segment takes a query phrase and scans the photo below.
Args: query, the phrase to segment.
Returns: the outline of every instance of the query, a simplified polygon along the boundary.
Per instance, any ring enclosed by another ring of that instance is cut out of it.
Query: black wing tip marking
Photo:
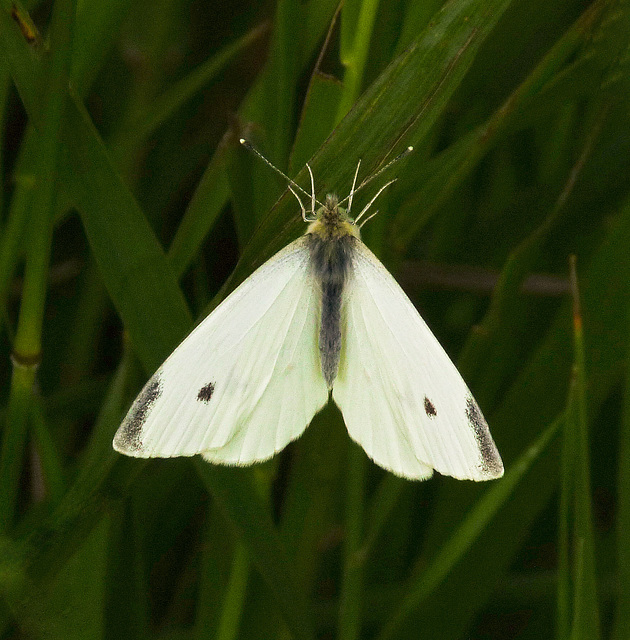
[[[481,468],[484,474],[489,478],[497,478],[502,476],[504,472],[503,463],[490,433],[488,425],[478,405],[470,394],[466,399],[466,416],[473,431],[480,450],[482,461]]]
[[[118,451],[124,453],[138,453],[142,451],[143,447],[141,436],[142,430],[152,408],[163,392],[162,380],[157,372],[147,383],[134,402],[117,433],[114,440],[114,448]]]
[[[197,400],[206,404],[210,401],[214,392],[215,388],[215,382],[209,382],[200,389],[197,396]]]
[[[431,400],[426,396],[424,398],[424,407],[427,417],[431,418],[435,418],[437,415],[437,410],[435,406]]]

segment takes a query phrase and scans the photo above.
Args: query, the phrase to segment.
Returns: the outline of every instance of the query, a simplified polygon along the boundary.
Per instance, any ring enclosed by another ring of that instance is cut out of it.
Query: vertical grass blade
[[[600,634],[598,597],[591,501],[590,462],[588,439],[588,417],[583,322],[577,280],[575,258],[571,259],[571,277],[573,305],[574,348],[575,358],[567,411],[568,435],[575,442],[570,446],[574,451],[572,492],[573,496],[574,524],[572,540],[574,557],[573,580],[573,607],[570,636],[572,640],[598,640]]]
[[[618,509],[616,550],[618,571],[615,604],[614,624],[612,636],[615,640],[624,640],[630,625],[630,546],[628,542],[628,535],[630,531],[630,350],[626,366],[623,411],[619,439],[618,486]]]
[[[28,244],[24,286],[13,353],[14,366],[6,425],[4,430],[0,458],[0,530],[4,531],[11,526],[14,516],[29,410],[29,397],[33,390],[36,366],[40,363],[42,344],[41,339],[52,238],[53,223],[59,186],[58,179],[58,167],[61,154],[60,139],[66,103],[66,89],[68,85],[71,59],[75,4],[74,0],[58,0],[54,6],[51,35],[52,58],[47,69],[45,88],[42,98],[42,118],[40,132],[36,181],[28,228]]]

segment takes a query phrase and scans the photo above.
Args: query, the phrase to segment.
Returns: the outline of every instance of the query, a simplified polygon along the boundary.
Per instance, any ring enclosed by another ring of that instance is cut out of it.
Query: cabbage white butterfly
[[[358,166],[346,208],[330,193],[322,204],[316,199],[312,172],[307,164],[311,179],[311,195],[287,178],[301,207],[303,220],[309,224],[306,233],[265,262],[194,329],[144,386],[115,435],[113,446],[118,452],[135,457],[161,457],[201,455],[211,463],[246,465],[268,459],[300,435],[331,397],[340,409],[350,435],[379,466],[410,479],[427,479],[434,471],[462,479],[483,480],[501,477],[504,468],[484,417],[458,371],[396,281],[360,239],[362,219],[387,182],[354,220],[349,216],[354,195],[368,180],[355,189]],[[312,199],[308,213],[293,186]],[[246,141],[240,141],[259,155]]]

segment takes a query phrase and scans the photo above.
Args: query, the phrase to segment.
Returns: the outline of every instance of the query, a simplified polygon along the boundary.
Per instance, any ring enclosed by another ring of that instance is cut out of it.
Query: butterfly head
[[[319,207],[315,213],[315,220],[310,223],[306,233],[320,237],[323,240],[331,240],[350,235],[360,239],[360,232],[359,228],[348,214],[348,210],[340,206],[337,194],[327,194],[323,204]]]

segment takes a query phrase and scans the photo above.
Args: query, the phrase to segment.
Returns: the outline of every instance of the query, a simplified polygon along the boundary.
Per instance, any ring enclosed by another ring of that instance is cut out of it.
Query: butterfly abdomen
[[[329,389],[332,389],[339,367],[342,341],[341,320],[341,307],[343,290],[351,267],[353,250],[358,237],[341,229],[332,229],[323,222],[320,227],[307,235],[307,242],[311,256],[311,263],[314,276],[321,288],[321,313],[319,339],[319,346],[322,374]]]

